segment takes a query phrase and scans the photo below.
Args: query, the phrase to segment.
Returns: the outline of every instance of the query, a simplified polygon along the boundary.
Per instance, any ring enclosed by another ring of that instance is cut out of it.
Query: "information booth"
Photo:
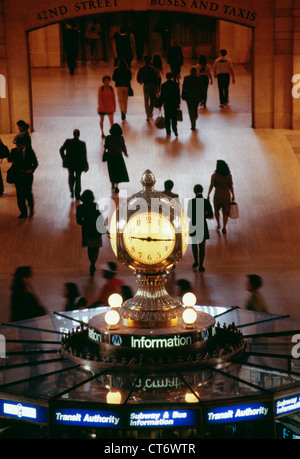
[[[125,368],[91,370],[90,366],[65,358],[61,352],[61,341],[63,336],[87,322],[95,314],[105,314],[107,308],[101,308],[59,313],[16,323],[3,324],[0,332],[5,339],[6,353],[0,360],[0,422],[2,438],[61,438],[150,439],[253,438],[297,438],[299,430],[300,394],[300,371],[297,344],[300,339],[300,322],[289,317],[257,313],[234,308],[195,306],[199,310],[207,311],[223,324],[234,323],[242,331],[246,344],[242,357],[219,366],[199,365],[192,369],[159,369],[152,371],[141,368],[135,371]]]

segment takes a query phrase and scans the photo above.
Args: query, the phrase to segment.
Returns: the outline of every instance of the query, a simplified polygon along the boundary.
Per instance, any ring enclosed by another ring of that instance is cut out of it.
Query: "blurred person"
[[[231,60],[227,56],[227,50],[221,48],[220,53],[220,57],[216,59],[213,66],[213,70],[215,78],[217,78],[218,83],[220,106],[222,108],[227,106],[229,102],[229,95],[230,75],[232,79],[232,83],[235,83],[235,77]]]
[[[171,71],[174,77],[175,81],[179,82],[180,78],[181,68],[184,62],[182,50],[180,46],[176,41],[172,41],[167,56],[167,61],[170,66]]]
[[[18,133],[15,137],[13,141],[14,145],[15,143],[16,145],[17,139],[22,138],[25,143],[25,145],[31,147],[32,143],[31,142],[31,138],[29,133],[29,129],[30,125],[23,120],[19,120],[16,124],[19,132]]]
[[[123,293],[122,288],[124,285],[123,281],[116,277],[117,271],[117,265],[112,261],[106,263],[106,264],[102,266],[103,273],[103,277],[106,281],[100,290],[98,297],[96,299],[96,303],[101,305],[108,306],[108,300],[110,296],[115,293],[122,295]]]
[[[78,205],[76,209],[76,218],[77,224],[81,226],[82,230],[82,247],[87,247],[87,252],[90,263],[90,275],[93,276],[97,267],[95,267],[99,255],[99,251],[102,246],[102,233],[98,230],[104,229],[104,221],[101,212],[99,211],[97,203],[94,202],[94,193],[90,190],[85,190],[80,197],[82,204]]]
[[[70,311],[74,310],[79,309],[86,306],[87,302],[86,299],[80,296],[79,290],[76,284],[71,282],[68,282],[64,284],[64,297],[66,298],[65,311]]]
[[[154,102],[156,98],[157,94],[158,78],[156,70],[151,63],[150,58],[147,54],[144,58],[144,64],[139,70],[137,74],[137,79],[138,83],[143,85],[144,104],[146,116],[146,120],[150,121],[153,115]]]
[[[223,224],[222,233],[225,234],[226,232],[226,226],[228,221],[230,209],[231,201],[235,200],[234,188],[233,185],[232,176],[229,167],[225,161],[221,160],[217,160],[216,169],[214,173],[211,177],[211,180],[208,192],[207,199],[209,199],[210,194],[214,187],[215,191],[213,200],[216,222],[217,220],[217,229],[220,229],[220,210],[222,211],[223,219]]]
[[[31,285],[30,280],[32,277],[32,271],[31,267],[27,266],[21,266],[16,269],[11,287],[11,321],[13,322],[32,318],[42,316],[46,314],[46,310],[41,304]]]
[[[133,34],[129,34],[123,26],[114,34],[113,41],[113,45],[115,57],[115,66],[118,65],[119,60],[123,58],[125,59],[127,63],[129,68],[131,67],[131,63],[133,59],[135,51],[135,45],[134,38]]]
[[[89,168],[87,157],[86,143],[80,140],[80,132],[77,128],[73,132],[73,139],[67,139],[62,146],[59,151],[63,162],[63,167],[68,169],[68,182],[71,195],[72,199],[74,196],[74,190],[75,192],[76,201],[80,199],[81,187],[81,176],[82,172],[87,172]]]
[[[203,94],[204,94],[201,80],[197,75],[197,71],[194,65],[190,70],[190,74],[184,78],[182,89],[182,96],[181,94],[182,99],[186,101],[187,106],[190,120],[191,124],[191,130],[196,130],[196,121],[198,117],[198,107],[200,103],[203,98]]]
[[[193,293],[193,289],[191,285],[190,281],[189,281],[185,279],[179,279],[176,284],[178,293],[178,298],[182,299],[183,296],[187,293]]]
[[[101,34],[101,30],[100,26],[97,21],[96,17],[93,17],[91,22],[88,26],[86,32],[86,37],[87,41],[90,46],[90,53],[92,60],[95,60],[97,56],[97,47]]]
[[[194,260],[193,269],[198,268],[199,272],[204,272],[205,268],[203,264],[204,263],[206,247],[206,242],[210,237],[207,223],[206,219],[209,219],[213,217],[213,211],[209,200],[203,198],[203,189],[202,185],[198,184],[194,186],[195,197],[188,202],[188,206],[187,215],[190,219],[190,234],[192,245],[192,249]],[[197,199],[204,199],[204,215],[202,215],[202,207],[197,205]],[[203,225],[203,238],[199,233],[199,224]]]
[[[180,196],[172,191],[174,186],[174,182],[171,180],[166,180],[164,183],[164,188],[163,193],[167,195],[170,198],[177,198]]]
[[[65,52],[70,75],[74,75],[75,73],[76,62],[78,57],[79,47],[79,33],[77,29],[73,25],[71,22],[67,22],[63,31],[63,47]]]
[[[202,105],[205,109],[206,108],[209,83],[212,85],[213,81],[211,69],[207,62],[207,59],[205,55],[201,55],[199,59],[199,63],[196,67],[197,71],[197,75],[199,76],[201,82],[202,92],[201,107]]]
[[[118,101],[121,114],[121,119],[124,120],[126,119],[127,110],[128,102],[129,90],[131,86],[132,73],[128,66],[127,61],[123,58],[119,60],[118,66],[115,69],[113,74],[112,79],[115,83],[117,91]]]
[[[127,150],[121,126],[116,123],[110,128],[110,135],[106,137],[104,147],[104,156],[103,160],[107,161],[108,172],[112,188],[116,193],[120,193],[119,192],[118,184],[122,182],[129,182],[128,174],[125,162],[123,157],[123,153],[128,158]]]
[[[116,100],[114,90],[110,83],[111,77],[107,75],[102,78],[103,84],[99,87],[98,92],[98,113],[100,117],[100,127],[102,138],[105,138],[104,129],[104,118],[107,114],[110,124],[110,128],[113,124],[114,120],[114,114],[116,110]]]
[[[245,304],[245,309],[258,312],[263,312],[268,313],[268,310],[264,296],[260,292],[259,290],[262,286],[263,282],[261,277],[255,274],[247,275],[247,290],[251,293]]]
[[[38,166],[38,161],[34,151],[26,142],[26,138],[21,137],[16,138],[16,147],[12,149],[8,157],[8,161],[12,163],[14,174],[14,182],[16,189],[18,207],[21,213],[18,218],[21,219],[27,218],[27,216],[32,217],[34,213],[34,199],[32,191],[33,181],[33,176],[35,171]]]
[[[180,93],[179,84],[173,80],[173,74],[169,72],[166,75],[167,81],[161,85],[161,91],[159,101],[160,106],[164,106],[166,132],[168,136],[171,135],[171,127],[176,137],[178,136],[177,125],[177,111],[180,106]]]
[[[2,140],[0,138],[0,164],[1,164],[3,159],[8,158],[9,154],[9,150],[7,146],[3,144]],[[0,196],[3,195],[4,191],[4,186],[1,169],[0,167]]]

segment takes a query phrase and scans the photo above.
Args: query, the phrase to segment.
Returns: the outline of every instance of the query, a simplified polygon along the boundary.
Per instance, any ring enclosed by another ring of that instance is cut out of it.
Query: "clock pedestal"
[[[119,311],[121,318],[121,323],[130,327],[149,328],[162,328],[170,326],[176,326],[182,324],[182,313],[184,309],[181,302],[175,298],[171,297],[165,289],[165,285],[167,281],[167,273],[155,275],[149,275],[137,273],[137,283],[139,287],[135,296],[125,302]]]

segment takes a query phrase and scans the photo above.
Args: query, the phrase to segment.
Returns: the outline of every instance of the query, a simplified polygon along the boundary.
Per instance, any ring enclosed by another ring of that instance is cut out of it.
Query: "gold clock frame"
[[[183,231],[182,222],[185,217],[179,201],[168,198],[165,194],[154,189],[155,179],[154,175],[150,170],[146,170],[143,175],[141,181],[143,189],[132,196],[127,201],[126,218],[121,217],[118,206],[115,212],[115,229],[114,241],[115,247],[112,246],[119,261],[131,268],[135,272],[138,290],[134,298],[125,301],[120,309],[121,321],[125,326],[145,328],[159,328],[180,325],[182,321],[183,306],[180,300],[170,296],[165,288],[169,271],[183,256],[188,243],[183,240],[188,237],[187,227]],[[137,210],[141,201],[145,207],[140,210],[143,214],[147,210],[150,214],[154,212],[166,216],[174,227],[175,239],[174,248],[167,258],[155,264],[148,264],[142,263],[132,257],[127,250],[123,238],[124,229],[132,217],[138,214]],[[152,210],[153,198],[157,205],[156,210]]]

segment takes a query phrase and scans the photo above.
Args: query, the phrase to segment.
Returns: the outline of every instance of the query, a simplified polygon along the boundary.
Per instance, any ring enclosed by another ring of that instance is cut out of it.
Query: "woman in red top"
[[[105,137],[103,128],[104,124],[104,115],[108,115],[109,120],[110,124],[110,128],[113,124],[113,119],[114,113],[116,109],[116,101],[114,92],[113,88],[110,84],[111,78],[108,76],[104,76],[102,82],[103,80],[103,85],[100,86],[98,92],[98,113],[100,116],[100,127],[103,139]]]

